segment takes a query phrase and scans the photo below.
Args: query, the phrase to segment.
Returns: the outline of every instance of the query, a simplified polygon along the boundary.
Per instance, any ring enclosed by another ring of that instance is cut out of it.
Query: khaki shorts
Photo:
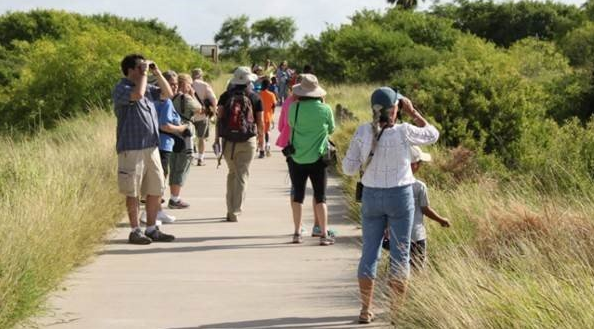
[[[210,119],[206,119],[194,122],[194,124],[196,131],[196,137],[201,138],[208,138],[209,136]]]
[[[146,195],[157,196],[163,195],[165,188],[165,180],[158,149],[155,147],[141,150],[125,151],[118,154],[118,184],[120,193],[130,197],[137,197]]]

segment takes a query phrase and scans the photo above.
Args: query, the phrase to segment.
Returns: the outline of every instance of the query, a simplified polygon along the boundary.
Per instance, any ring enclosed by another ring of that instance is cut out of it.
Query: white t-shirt
[[[404,122],[385,129],[377,143],[373,157],[365,171],[361,181],[364,186],[375,188],[390,188],[412,184],[415,180],[411,170],[410,149],[411,145],[423,145],[432,144],[437,141],[439,134],[435,127],[429,124],[424,127],[418,127]],[[374,137],[373,128],[369,123],[360,126],[352,139],[346,155],[342,163],[343,172],[348,175],[355,175],[366,161],[370,153]]]
[[[201,80],[197,79],[193,81],[192,86],[196,92],[198,96],[203,103],[208,99],[215,108],[217,103],[216,97],[212,88],[209,84]],[[206,120],[207,118],[205,114],[200,114],[197,116],[197,120]]]
[[[426,230],[424,226],[423,219],[422,207],[426,207],[430,205],[429,204],[427,189],[426,185],[421,181],[415,179],[415,181],[412,186],[413,188],[413,193],[415,204],[414,220],[413,225],[411,236],[411,242],[416,242],[427,238],[426,234]]]

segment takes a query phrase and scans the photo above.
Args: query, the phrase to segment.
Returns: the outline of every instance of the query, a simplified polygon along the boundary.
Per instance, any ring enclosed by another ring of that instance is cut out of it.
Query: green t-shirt
[[[318,100],[302,100],[302,101],[292,103],[289,110],[289,124],[291,128],[292,138],[291,142],[295,149],[295,153],[292,156],[293,161],[299,164],[306,164],[315,163],[326,151],[328,140],[328,136],[333,133],[335,127],[333,115],[332,111],[329,105],[325,104]],[[300,104],[296,124],[295,119],[297,104]]]

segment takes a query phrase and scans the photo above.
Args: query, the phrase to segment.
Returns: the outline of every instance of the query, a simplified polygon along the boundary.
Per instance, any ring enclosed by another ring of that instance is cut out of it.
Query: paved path
[[[126,244],[129,227],[124,223],[109,236],[106,244],[91,263],[77,270],[49,300],[50,316],[37,320],[41,328],[107,328],[111,329],[160,328],[182,329],[197,328],[358,328],[354,321],[359,311],[355,273],[359,252],[356,238],[361,232],[346,219],[347,212],[336,179],[329,179],[328,202],[331,227],[340,234],[335,246],[319,247],[317,238],[306,237],[304,245],[289,244],[293,228],[288,200],[289,180],[285,162],[280,150],[275,149],[271,158],[253,160],[244,214],[238,223],[224,223],[225,208],[224,189],[227,170],[224,161],[219,170],[211,153],[204,168],[193,166],[181,196],[192,205],[188,210],[168,210],[179,219],[173,224],[164,226],[163,230],[177,237],[174,243],[139,246]],[[311,191],[308,191],[304,209],[305,228],[312,230]]]

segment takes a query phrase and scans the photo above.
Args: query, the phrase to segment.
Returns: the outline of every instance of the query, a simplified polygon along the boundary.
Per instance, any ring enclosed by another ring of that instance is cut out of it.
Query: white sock
[[[203,153],[199,153],[198,156],[200,160],[204,160],[205,156],[205,154]]]
[[[141,230],[139,226],[135,226],[137,227],[132,227],[131,229],[131,233],[132,232],[140,231],[141,233]]]
[[[154,226],[147,226],[146,231],[147,234],[149,234],[156,230],[156,225],[152,225]]]
[[[178,196],[171,195],[171,200],[175,202],[179,202],[181,198]]]

